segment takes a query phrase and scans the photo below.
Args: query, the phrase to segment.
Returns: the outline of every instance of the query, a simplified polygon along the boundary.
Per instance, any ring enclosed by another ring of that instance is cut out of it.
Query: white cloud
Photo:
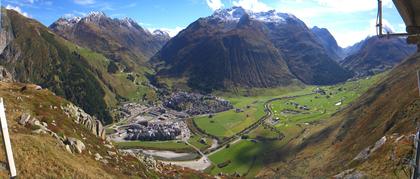
[[[7,9],[16,11],[26,17],[30,17],[31,16],[27,13],[22,11],[20,7],[16,6],[7,5],[6,8]]]
[[[186,28],[182,27],[176,27],[174,28],[149,28],[149,31],[154,32],[152,31],[159,30],[160,30],[168,33],[170,37],[174,37],[175,36],[181,31]]]
[[[377,9],[377,0],[309,0],[305,1],[301,0],[280,0],[276,7],[279,11],[291,13],[301,18],[309,18],[317,16],[326,15],[340,16],[344,13],[350,14],[351,13],[372,11]],[[390,8],[393,6],[392,0],[383,0],[383,6]]]
[[[235,6],[240,6],[244,8],[245,9],[250,10],[256,12],[268,11],[273,9],[264,3],[259,1],[260,0],[236,0],[231,3]]]
[[[74,0],[74,3],[81,5],[89,5],[94,4],[97,2],[94,0]]]
[[[207,4],[212,10],[216,10],[224,7],[224,4],[220,1],[222,0],[206,0]]]
[[[351,46],[352,45],[364,39],[369,36],[373,36],[377,35],[376,28],[376,19],[372,19],[369,23],[369,26],[364,29],[360,30],[359,31],[350,29],[342,31],[332,31],[330,30],[332,34],[336,39],[340,46],[345,47]],[[389,31],[395,32],[395,27],[390,24],[388,20],[384,19],[383,18],[383,23],[384,29],[386,29],[391,30]],[[386,34],[385,30],[384,31]]]
[[[368,11],[373,10],[377,8],[377,1],[375,0],[314,0],[320,5],[324,7],[329,9],[331,11],[348,13],[355,12]],[[392,0],[383,0],[383,5],[389,7],[393,5]]]
[[[290,13],[295,15],[303,21],[310,27],[315,26],[326,27],[333,34],[340,46],[345,47],[351,45],[364,39],[368,36],[376,35],[376,20],[369,20],[376,17],[377,4],[377,0],[278,0],[274,7],[279,11]],[[396,25],[393,27],[388,21],[384,20],[384,32],[385,29],[396,32],[405,31],[405,25]],[[383,0],[383,4],[386,14],[395,10],[392,0]],[[391,22],[398,24],[402,23],[394,20]]]

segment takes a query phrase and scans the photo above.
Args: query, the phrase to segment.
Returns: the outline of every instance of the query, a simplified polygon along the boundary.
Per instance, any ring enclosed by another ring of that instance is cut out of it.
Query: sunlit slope
[[[415,132],[416,122],[420,115],[420,102],[417,84],[417,71],[420,67],[420,57],[418,53],[391,71],[383,81],[363,95],[346,109],[325,122],[311,127],[281,150],[277,151],[270,163],[272,163],[271,167],[279,171],[274,173],[272,169],[267,169],[259,176],[273,175],[290,176],[332,176],[348,169],[353,169],[352,173],[361,173],[366,176],[373,177],[407,177],[406,171],[410,169],[405,161],[411,159],[411,140],[408,136]],[[383,138],[387,138],[382,146]]]
[[[6,113],[15,161],[17,166],[18,176],[21,178],[115,178],[148,177],[157,177],[157,173],[147,169],[143,164],[133,157],[125,156],[118,154],[107,160],[107,164],[95,160],[95,154],[97,153],[103,157],[109,156],[108,151],[118,153],[115,148],[111,148],[105,147],[105,141],[93,135],[90,130],[81,124],[76,123],[74,118],[68,115],[62,108],[70,104],[67,100],[53,95],[53,93],[47,90],[37,90],[34,85],[17,84],[0,82],[0,95],[4,100],[6,109]],[[48,133],[44,134],[37,134],[35,131],[41,128],[36,125],[27,123],[26,125],[19,124],[22,114],[30,114],[31,118],[29,121],[35,119],[43,123],[47,124],[47,128],[61,137],[78,139],[84,143],[85,148],[80,154],[68,152],[64,146],[60,145],[60,141]],[[0,155],[0,161],[5,162],[6,160],[3,146]],[[1,178],[7,178],[8,173],[4,170],[0,170],[0,174]]]

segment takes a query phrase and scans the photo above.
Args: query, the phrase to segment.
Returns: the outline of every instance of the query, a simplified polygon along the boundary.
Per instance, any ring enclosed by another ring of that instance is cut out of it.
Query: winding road
[[[181,167],[185,167],[200,171],[202,171],[206,169],[212,165],[212,161],[209,158],[209,156],[222,150],[228,145],[232,145],[242,140],[241,136],[249,134],[251,132],[264,123],[268,119],[272,118],[273,113],[271,110],[271,103],[275,101],[295,98],[314,94],[313,92],[308,94],[299,95],[293,96],[288,96],[270,99],[264,103],[264,107],[265,115],[257,121],[251,125],[229,138],[225,140],[220,144],[214,143],[218,141],[213,139],[213,145],[209,148],[203,151],[193,145],[189,143],[187,139],[183,139],[183,142],[190,146],[200,154],[201,158],[195,160],[187,161],[162,161],[163,163],[181,166]],[[211,136],[209,133],[205,135]]]
[[[239,142],[241,140],[241,136],[249,134],[250,132],[254,130],[262,124],[268,119],[272,117],[271,104],[272,102],[281,100],[298,98],[299,97],[307,96],[315,94],[316,93],[309,93],[307,94],[291,96],[287,96],[283,97],[273,98],[269,100],[264,103],[264,110],[266,114],[257,121],[251,125],[240,132],[227,139],[216,148],[208,149],[203,152],[204,153],[208,156],[209,156],[223,149],[223,147]],[[206,134],[210,136],[212,135],[208,134]]]

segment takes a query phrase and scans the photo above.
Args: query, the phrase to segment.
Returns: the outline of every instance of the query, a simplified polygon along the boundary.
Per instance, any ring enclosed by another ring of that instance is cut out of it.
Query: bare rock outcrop
[[[2,66],[0,66],[0,81],[5,82],[12,82],[14,81],[12,76],[7,69]]]
[[[358,171],[357,170],[353,168],[353,169],[346,170],[342,172],[341,173],[334,176],[333,178],[338,179],[358,179],[367,178],[362,172]]]
[[[353,160],[363,160],[367,159],[370,155],[384,145],[387,140],[387,138],[388,137],[384,136],[379,140],[372,146],[370,146],[361,151]]]
[[[80,124],[84,126],[90,130],[93,134],[102,139],[106,138],[105,134],[105,130],[101,122],[94,117],[91,116],[85,112],[85,111],[78,107],[72,104],[68,104],[67,106],[62,107],[63,111],[70,117],[74,119],[77,124]]]
[[[32,133],[37,134],[46,134],[51,136],[58,140],[59,144],[65,148],[69,153],[82,153],[86,148],[85,144],[80,140],[79,139],[63,136],[61,136],[49,129],[48,128],[48,124],[45,122],[41,122],[37,119],[33,117],[32,118],[30,114],[27,113],[23,113],[25,114],[22,114],[18,122],[20,124],[24,126],[29,125],[31,124],[32,128],[36,128],[32,131]]]

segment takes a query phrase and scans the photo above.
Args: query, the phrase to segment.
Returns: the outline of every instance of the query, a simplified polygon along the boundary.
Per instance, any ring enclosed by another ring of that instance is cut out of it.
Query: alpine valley
[[[407,178],[413,151],[413,135],[416,131],[415,123],[420,117],[420,101],[415,73],[420,67],[420,58],[415,45],[408,45],[402,37],[382,38],[373,35],[347,48],[341,48],[328,29],[315,26],[311,28],[293,14],[271,11],[255,12],[239,7],[222,8],[214,11],[210,16],[198,18],[172,38],[165,30],[149,30],[130,18],[113,18],[102,12],[91,12],[81,16],[63,17],[47,26],[12,9],[1,7],[0,48],[0,95],[6,104],[6,112],[19,178],[321,178]],[[5,167],[0,167],[0,177],[7,178],[9,174]],[[0,162],[6,163],[5,153],[0,149]]]

